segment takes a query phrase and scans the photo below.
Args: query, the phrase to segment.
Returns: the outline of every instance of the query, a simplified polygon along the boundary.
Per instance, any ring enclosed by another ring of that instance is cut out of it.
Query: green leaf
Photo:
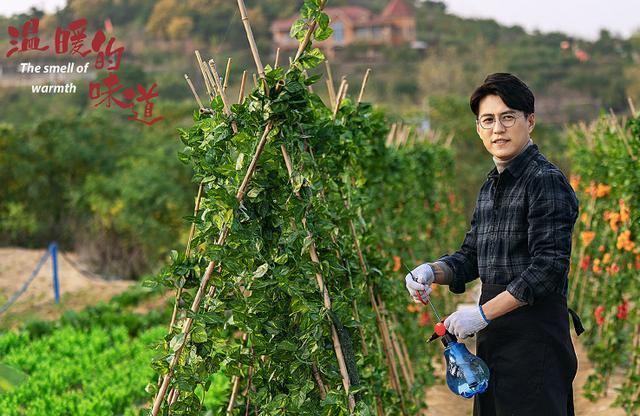
[[[236,170],[240,170],[243,168],[243,164],[244,158],[245,157],[244,153],[240,153],[236,161],[236,167],[235,165]]]
[[[170,349],[174,351],[175,352],[183,346],[185,339],[185,334],[181,332],[173,337],[170,342]]]
[[[205,328],[199,325],[193,328],[191,332],[191,340],[195,343],[202,343],[206,342],[208,338],[207,335]]]
[[[274,261],[276,263],[281,265],[286,263],[288,258],[288,257],[287,253],[283,253],[275,258]]]
[[[265,275],[265,274],[268,270],[269,267],[267,263],[260,265],[254,272],[253,275],[255,278],[259,278]]]
[[[323,41],[329,38],[330,38],[333,33],[333,29],[330,27],[324,28],[324,29],[320,27],[316,29],[314,33],[314,37],[316,41]]]

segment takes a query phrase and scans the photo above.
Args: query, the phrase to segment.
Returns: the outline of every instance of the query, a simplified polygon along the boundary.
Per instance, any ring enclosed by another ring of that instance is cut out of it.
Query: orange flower
[[[621,222],[625,222],[629,220],[630,218],[630,213],[629,208],[625,206],[623,198],[619,200],[620,212],[620,220]]]
[[[607,253],[605,253],[603,257],[602,262],[603,264],[607,264],[609,262],[611,258],[611,254]]]
[[[453,205],[455,203],[456,199],[455,193],[451,192],[448,194],[448,199],[451,205]]]
[[[396,272],[400,270],[401,266],[401,260],[399,256],[394,255],[393,258],[394,262],[393,271]]]
[[[619,272],[620,270],[619,266],[615,263],[613,263],[610,270],[611,274],[615,274]]]
[[[599,198],[609,195],[611,187],[608,185],[602,184],[598,184],[596,190],[596,196]]]
[[[593,265],[593,269],[592,267],[593,272],[598,273],[599,273],[603,270],[602,269],[600,266],[601,260],[599,259],[595,259]]]
[[[604,252],[605,248],[604,245],[600,245],[598,248],[598,251],[603,252]]]
[[[577,175],[571,175],[570,178],[570,184],[573,189],[577,192],[581,177]]]
[[[587,224],[588,220],[588,216],[586,212],[581,214],[580,219],[583,222],[581,223]]]
[[[630,239],[630,235],[631,231],[629,230],[625,230],[618,236],[616,246],[619,249],[623,249],[626,251],[632,251],[635,246],[635,243]]]
[[[586,193],[590,194],[592,198],[595,198],[597,195],[597,186],[594,180],[589,185],[585,186],[585,188],[584,189]]]
[[[600,267],[600,259],[595,259],[593,262],[593,269],[592,269],[594,273],[599,273],[602,271],[602,267]]]
[[[619,228],[618,225],[619,220],[620,222],[620,214],[616,212],[612,213],[611,213],[609,217],[609,221],[611,229],[615,232],[617,232]]]
[[[589,246],[594,239],[595,237],[595,232],[591,231],[583,231],[581,234],[581,238],[583,243],[585,246]]]

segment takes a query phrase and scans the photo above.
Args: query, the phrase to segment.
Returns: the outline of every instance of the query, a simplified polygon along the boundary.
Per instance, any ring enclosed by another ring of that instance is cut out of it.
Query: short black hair
[[[484,81],[472,94],[470,98],[470,106],[473,113],[478,117],[480,101],[485,97],[489,95],[498,95],[506,105],[515,110],[519,110],[524,112],[526,117],[534,112],[534,103],[535,99],[533,94],[529,87],[515,75],[508,73],[494,73],[487,76]]]

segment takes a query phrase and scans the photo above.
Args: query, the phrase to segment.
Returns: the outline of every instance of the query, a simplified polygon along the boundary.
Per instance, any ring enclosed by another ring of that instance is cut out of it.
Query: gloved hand
[[[477,307],[464,308],[453,313],[445,319],[444,324],[447,330],[459,338],[464,339],[483,329],[491,322],[485,319],[481,310],[482,306],[478,305]]]
[[[421,303],[421,299],[417,296],[416,291],[419,291],[423,301],[428,303],[429,296],[432,290],[430,285],[434,282],[435,278],[434,272],[432,268],[428,263],[425,263],[412,270],[412,272],[406,275],[405,281],[407,290],[408,290],[414,302]]]

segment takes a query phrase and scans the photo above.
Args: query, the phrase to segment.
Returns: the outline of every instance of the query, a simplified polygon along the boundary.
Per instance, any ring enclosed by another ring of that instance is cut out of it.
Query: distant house
[[[333,34],[328,40],[317,43],[327,55],[334,56],[335,50],[351,45],[366,45],[370,46],[381,45],[396,46],[416,43],[416,22],[413,8],[403,0],[392,0],[378,16],[369,10],[362,7],[354,6],[328,8],[324,10],[330,18]],[[289,31],[292,25],[300,16],[294,16],[286,20],[276,20],[271,26],[274,44],[282,50],[291,50],[298,48],[298,41],[289,37]]]

